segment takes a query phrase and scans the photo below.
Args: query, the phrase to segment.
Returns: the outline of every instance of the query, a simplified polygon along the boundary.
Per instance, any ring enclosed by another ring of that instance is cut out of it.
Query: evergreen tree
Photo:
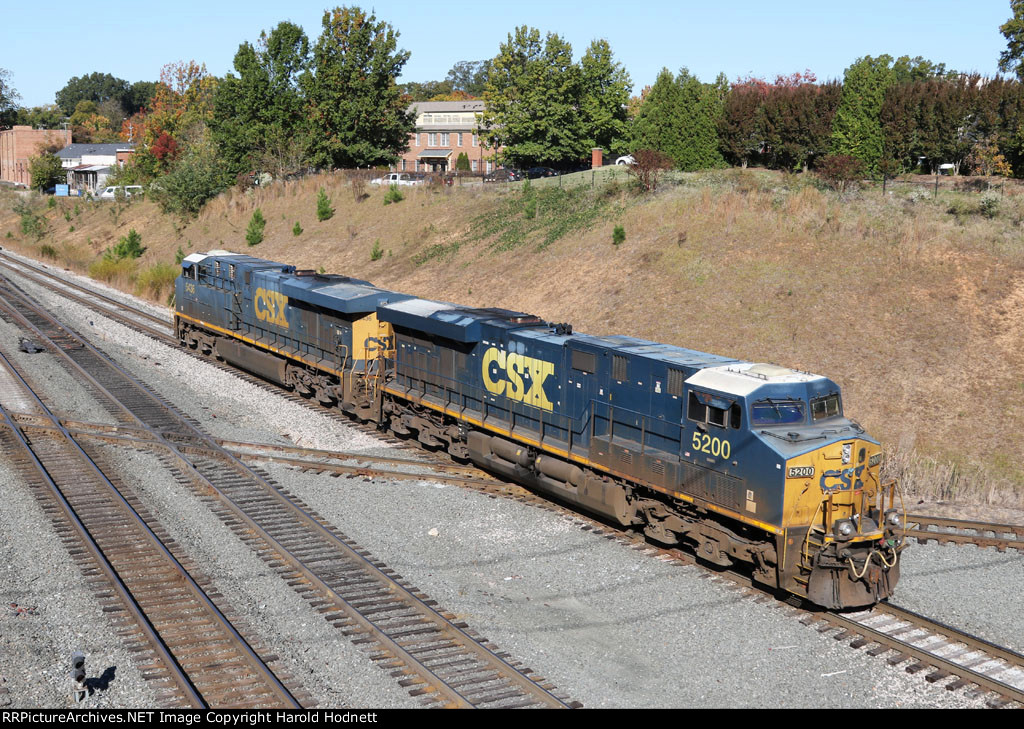
[[[312,73],[304,76],[301,85],[306,94],[311,135],[308,161],[319,167],[354,167],[390,164],[408,147],[409,137],[415,128],[415,116],[406,110],[407,105],[395,81],[411,54],[397,48],[398,33],[386,22],[378,22],[375,16],[357,7],[339,7],[323,15],[323,30],[313,51]]]
[[[874,58],[867,56],[859,59],[845,71],[842,96],[833,121],[831,147],[832,152],[837,155],[848,155],[861,161],[870,174],[875,174],[883,155],[883,139],[881,123],[881,112],[886,92],[897,80],[892,68],[893,58],[887,54]]]
[[[720,78],[715,84],[703,84],[684,67],[675,78],[667,68],[662,70],[640,109],[633,125],[634,149],[651,149],[668,155],[677,168],[688,171],[721,166],[725,164],[719,148],[717,127],[723,115],[723,91]]]
[[[648,149],[660,152],[670,157],[675,165],[679,166],[684,156],[683,148],[684,144],[682,130],[682,92],[673,75],[667,68],[663,68],[639,109],[633,124],[633,150]]]

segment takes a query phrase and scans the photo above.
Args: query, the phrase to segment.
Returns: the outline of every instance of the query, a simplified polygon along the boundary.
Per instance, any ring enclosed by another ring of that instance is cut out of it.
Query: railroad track
[[[175,456],[175,465],[218,515],[326,619],[368,650],[371,657],[425,703],[457,707],[578,707],[547,681],[496,648],[382,564],[265,475],[243,463],[92,345],[61,325],[8,282],[0,281],[0,305],[60,357],[105,400],[106,407],[133,430],[150,430],[153,443]]]
[[[981,522],[920,515],[908,514],[906,535],[923,544],[933,541],[943,544],[963,545],[968,544],[983,547],[992,547],[1003,553],[1008,548],[1013,548],[1024,554],[1024,525]]]
[[[1019,654],[884,602],[869,611],[838,615],[776,602],[781,607],[791,611],[809,625],[893,665],[906,664],[909,673],[922,673],[929,682],[946,681],[945,688],[987,693],[991,705],[1024,704],[1021,679],[1024,663]],[[369,465],[347,466],[343,461],[359,461],[359,454],[339,454],[287,446],[221,441],[217,444],[248,462],[273,461],[304,470],[351,475],[380,475],[393,473]],[[969,543],[1001,549],[1020,548],[1023,527],[908,515],[908,535],[924,542],[931,540],[955,544]],[[483,479],[463,484],[493,493],[505,486],[505,494],[575,519],[582,528],[649,553],[662,560],[688,564],[696,563],[691,554],[649,546],[643,539],[540,498],[521,488]],[[729,580],[760,603],[774,600],[744,577],[727,573],[707,572],[708,578]],[[426,464],[416,459],[381,459],[405,469]],[[242,373],[243,377],[285,396],[283,391]],[[344,417],[317,407],[319,413]],[[463,477],[452,470],[447,474],[457,479]]]
[[[0,394],[0,414],[6,427],[0,431],[0,442],[64,536],[104,606],[104,611],[116,615],[120,634],[143,661],[143,677],[168,685],[164,698],[170,706],[202,708],[302,708],[298,691],[282,682],[202,588],[187,564],[178,561],[151,526],[152,520],[131,494],[124,494],[37,397],[1,352],[0,365],[6,382],[19,382],[23,391],[18,395],[7,385]],[[43,430],[15,423],[3,403],[12,398],[19,403],[33,399],[35,412],[50,420],[53,427]]]

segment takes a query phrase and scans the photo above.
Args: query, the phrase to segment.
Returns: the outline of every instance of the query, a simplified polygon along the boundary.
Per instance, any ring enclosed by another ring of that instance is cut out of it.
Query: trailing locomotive
[[[660,544],[689,543],[701,559],[717,565],[748,563],[755,579],[835,609],[868,605],[893,594],[905,541],[896,485],[880,483],[880,444],[844,416],[840,388],[828,378],[773,365],[752,363],[622,336],[590,337],[526,314],[497,309],[474,309],[388,291],[361,280],[312,272],[244,255],[215,251],[185,257],[177,283],[175,325],[180,342],[402,435],[406,435],[627,527],[635,527]]]

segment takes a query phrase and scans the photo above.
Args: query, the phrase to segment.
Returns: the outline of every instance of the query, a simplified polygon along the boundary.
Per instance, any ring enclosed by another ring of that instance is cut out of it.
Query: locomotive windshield
[[[793,424],[801,424],[805,422],[805,402],[796,400],[777,400],[767,399],[753,403],[752,409],[752,421],[754,425],[769,426]]]
[[[816,421],[836,416],[841,414],[841,408],[840,399],[838,394],[831,394],[811,401],[812,419]]]

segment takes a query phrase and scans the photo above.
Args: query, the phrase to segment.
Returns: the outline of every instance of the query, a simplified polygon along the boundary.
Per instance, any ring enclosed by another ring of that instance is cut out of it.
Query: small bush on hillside
[[[617,246],[621,244],[625,241],[626,236],[625,231],[623,226],[619,225],[614,227],[612,239],[613,245]]]
[[[48,222],[44,215],[37,213],[29,203],[23,200],[19,200],[13,207],[13,211],[20,216],[20,229],[22,234],[26,236],[33,237],[38,240],[43,238],[48,232]]]
[[[372,250],[371,251],[371,260],[376,261],[380,260],[383,256],[383,250],[380,245],[380,240],[376,239]]]
[[[40,255],[45,258],[56,259],[58,255],[57,250],[53,246],[48,244],[43,244],[40,249]]]
[[[141,235],[134,229],[131,228],[127,236],[122,236],[114,247],[106,250],[104,253],[104,259],[116,261],[127,259],[137,259],[145,252],[146,248],[141,246]]]
[[[391,184],[385,196],[384,201],[384,205],[401,202],[404,198],[397,184]]]
[[[317,219],[321,222],[325,221],[333,217],[335,210],[331,205],[331,201],[323,188],[320,188],[317,200]]]
[[[298,221],[296,221],[292,229],[293,236],[297,237],[301,235],[303,231],[303,229]]]
[[[175,264],[180,265],[183,261],[185,257],[185,253],[179,245],[175,255]]]
[[[839,192],[843,192],[855,181],[863,178],[866,171],[862,161],[848,155],[828,155],[820,160],[816,166],[816,174],[825,184]]]
[[[978,204],[979,214],[986,218],[991,219],[996,217],[999,211],[1000,201],[998,196],[991,194],[984,194]]]
[[[656,190],[661,177],[665,172],[673,167],[673,162],[671,157],[659,151],[651,149],[640,149],[633,154],[634,163],[627,166],[627,173],[632,177],[643,192],[652,192]]]
[[[254,212],[248,224],[245,237],[247,242],[250,247],[260,244],[263,240],[266,221],[262,214],[261,209],[257,208]]]

